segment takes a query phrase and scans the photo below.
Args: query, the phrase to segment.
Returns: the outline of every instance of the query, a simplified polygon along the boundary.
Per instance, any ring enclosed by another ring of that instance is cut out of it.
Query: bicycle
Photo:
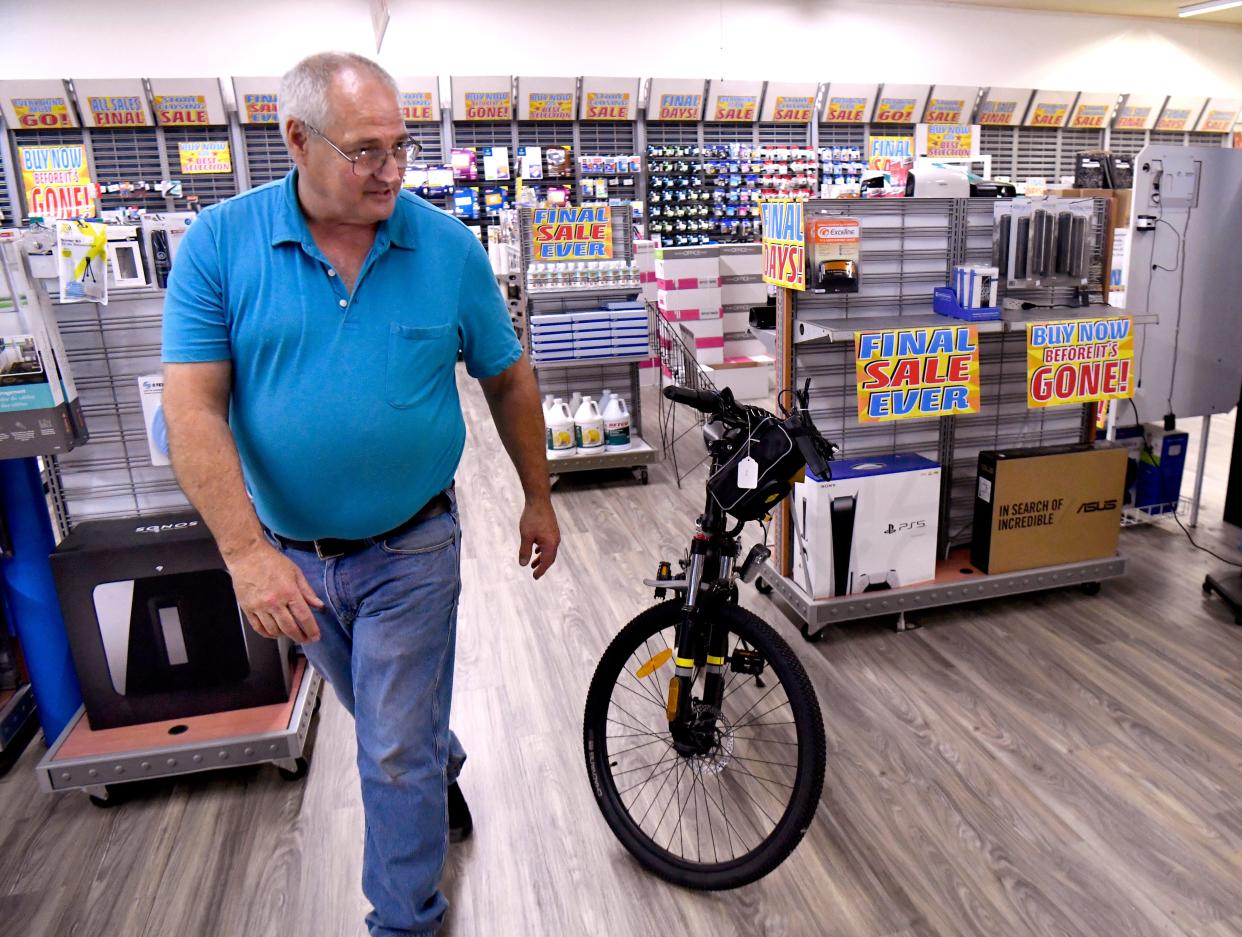
[[[665,396],[708,415],[702,431],[710,457],[706,504],[677,579],[667,561],[660,562],[655,579],[644,580],[658,599],[675,596],[638,614],[615,636],[597,665],[585,703],[583,736],[586,765],[597,804],[614,834],[643,867],[670,882],[697,889],[718,890],[740,887],[766,876],[790,855],[811,824],[823,787],[826,742],[821,713],[810,679],[789,645],[766,622],[739,606],[737,580],[752,581],[771,552],[763,543],[754,545],[739,567],[739,535],[748,521],[764,522],[772,509],[791,493],[794,477],[807,467],[824,479],[835,447],[817,432],[808,409],[809,381],[788,407],[778,401],[782,416],[734,401],[731,393],[668,386]]]

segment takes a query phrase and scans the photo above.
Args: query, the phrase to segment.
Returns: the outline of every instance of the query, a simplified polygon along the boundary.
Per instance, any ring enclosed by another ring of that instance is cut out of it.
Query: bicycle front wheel
[[[703,649],[697,652],[691,696],[696,746],[675,746],[665,713],[668,684],[673,672],[681,604],[671,600],[644,611],[623,628],[603,655],[590,685],[584,715],[584,745],[588,772],[599,807],[614,834],[644,867],[666,880],[691,888],[713,890],[739,887],[767,875],[791,853],[806,832],[820,799],[825,768],[825,735],[819,706],[808,676],[789,645],[756,615],[727,603],[704,612]],[[710,698],[705,649],[713,635],[726,649],[723,691]]]

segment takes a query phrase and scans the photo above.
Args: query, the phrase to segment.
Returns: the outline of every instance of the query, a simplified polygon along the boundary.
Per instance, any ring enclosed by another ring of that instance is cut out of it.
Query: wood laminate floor
[[[701,474],[679,492],[666,465],[653,468],[651,485],[566,478],[555,496],[565,539],[555,573],[536,584],[515,564],[518,490],[474,384],[461,381],[472,438],[459,475],[466,530],[454,724],[471,754],[462,781],[477,823],[474,839],[453,847],[443,886],[453,905],[445,934],[458,937],[710,935],[714,937],[1021,937],[1242,937],[1242,633],[1218,600],[1201,595],[1203,574],[1221,564],[1194,549],[1169,521],[1121,535],[1131,572],[1093,597],[1068,590],[924,613],[920,630],[899,634],[872,622],[830,629],[821,644],[809,645],[770,602],[744,587],[742,601],[785,634],[809,668],[825,716],[830,752],[823,799],[812,829],[788,862],[762,882],[730,893],[699,894],[664,884],[641,870],[612,837],[597,812],[583,768],[580,715],[594,663],[617,628],[651,601],[638,579],[653,572],[656,558],[679,555],[701,498]],[[7,937],[360,937],[367,908],[359,890],[362,820],[350,720],[329,692],[315,732],[311,771],[303,783],[284,783],[269,766],[146,786],[119,809],[97,810],[83,796],[39,793],[31,770],[45,749],[36,741],[0,784],[0,933]],[[1219,523],[1233,417],[1214,423],[1199,540],[1220,549],[1236,544],[1240,532]]]

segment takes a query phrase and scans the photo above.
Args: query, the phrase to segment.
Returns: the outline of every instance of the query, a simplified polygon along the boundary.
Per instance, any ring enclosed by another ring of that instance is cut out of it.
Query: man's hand
[[[560,542],[560,532],[550,499],[546,497],[527,502],[521,516],[519,527],[521,542],[518,560],[521,566],[531,565],[536,580],[542,577],[555,561]]]
[[[283,634],[300,643],[312,643],[319,640],[319,630],[311,608],[322,608],[324,603],[320,600],[300,570],[293,562],[265,542],[227,563],[238,601],[253,629],[262,636],[275,639]]]

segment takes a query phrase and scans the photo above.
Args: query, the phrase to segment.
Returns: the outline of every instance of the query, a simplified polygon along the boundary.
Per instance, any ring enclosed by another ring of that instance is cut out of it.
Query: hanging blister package
[[[108,304],[107,251],[107,228],[104,224],[75,220],[65,220],[56,222],[59,287],[62,300],[94,301],[104,305]]]
[[[1093,203],[1091,199],[1020,198],[1007,202],[997,202],[994,209],[993,261],[1010,289],[1087,286],[1093,245]]]

